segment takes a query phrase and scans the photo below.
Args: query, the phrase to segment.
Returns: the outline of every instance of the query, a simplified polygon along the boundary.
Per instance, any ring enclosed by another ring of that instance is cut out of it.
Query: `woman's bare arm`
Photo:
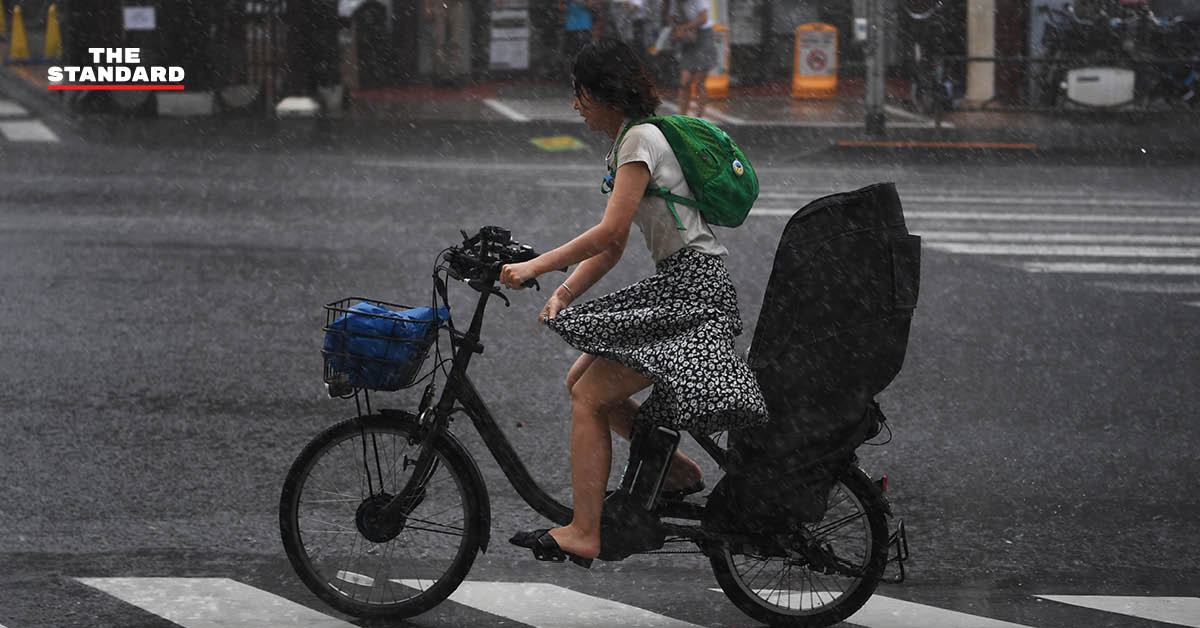
[[[533,269],[538,276],[553,269],[573,265],[608,252],[604,273],[616,264],[623,252],[633,220],[650,178],[649,168],[642,162],[631,162],[621,166],[617,171],[613,190],[610,194],[603,219],[599,223],[565,244],[532,260]],[[603,272],[589,281],[589,286],[602,276]],[[595,268],[601,267],[597,261]]]

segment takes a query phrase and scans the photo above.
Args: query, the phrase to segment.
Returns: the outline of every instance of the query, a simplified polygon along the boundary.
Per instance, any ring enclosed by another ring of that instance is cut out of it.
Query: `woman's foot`
[[[595,558],[600,552],[601,547],[599,533],[592,536],[582,534],[572,526],[568,526],[549,530],[550,535],[554,538],[559,547],[565,552],[586,559]]]
[[[593,541],[589,539],[580,540],[566,528],[554,528],[558,535],[552,534],[552,530],[547,529],[519,532],[511,538],[509,543],[531,549],[538,560],[560,562],[568,559],[582,567],[589,568],[593,559],[599,554],[599,541],[598,537]],[[561,545],[558,537],[564,538]]]

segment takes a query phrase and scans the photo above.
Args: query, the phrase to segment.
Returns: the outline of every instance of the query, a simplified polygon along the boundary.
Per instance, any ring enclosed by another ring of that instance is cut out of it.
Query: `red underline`
[[[94,85],[50,85],[46,88],[50,90],[184,90],[185,86],[181,84],[161,85],[118,85],[96,84]]]

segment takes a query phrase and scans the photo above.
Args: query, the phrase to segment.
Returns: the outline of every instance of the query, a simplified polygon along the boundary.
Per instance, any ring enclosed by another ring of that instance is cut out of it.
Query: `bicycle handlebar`
[[[498,280],[503,265],[524,262],[535,258],[539,255],[531,246],[513,240],[509,229],[493,226],[484,226],[475,235],[469,235],[464,231],[460,231],[464,238],[461,246],[450,246],[445,255],[451,276],[461,280],[491,283]],[[540,290],[540,286],[534,278],[522,284]],[[564,273],[566,268],[556,269]]]

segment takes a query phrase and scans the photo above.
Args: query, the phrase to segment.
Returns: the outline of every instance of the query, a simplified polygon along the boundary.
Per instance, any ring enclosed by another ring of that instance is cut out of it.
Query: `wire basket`
[[[437,311],[425,307],[416,312],[411,307],[372,299],[349,297],[325,305],[326,315],[325,336],[322,351],[324,366],[324,380],[329,386],[330,396],[346,395],[357,389],[393,391],[412,385],[437,337],[437,331],[441,323]]]

